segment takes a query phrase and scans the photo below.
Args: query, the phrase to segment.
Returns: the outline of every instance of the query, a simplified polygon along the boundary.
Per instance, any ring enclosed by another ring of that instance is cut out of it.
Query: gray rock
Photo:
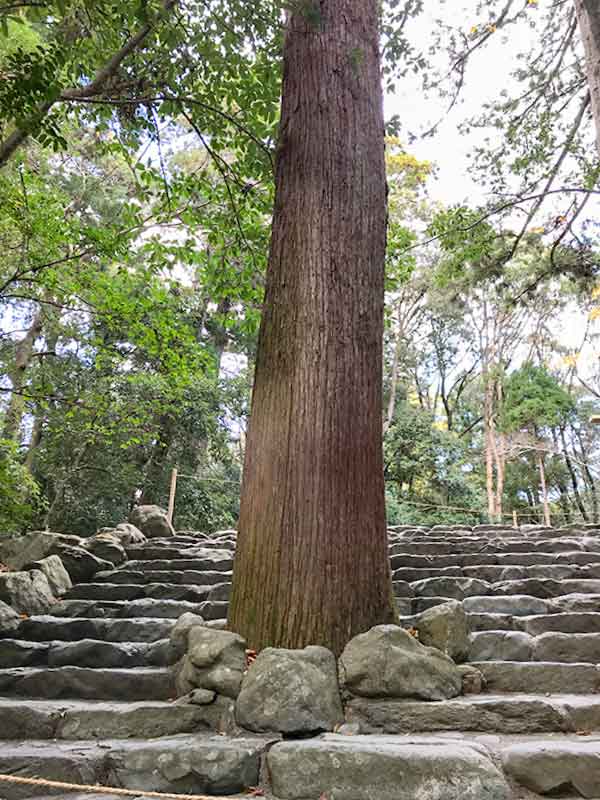
[[[18,613],[6,603],[0,600],[0,637],[7,636],[13,633],[19,625],[21,620]]]
[[[197,705],[206,705],[212,703],[216,697],[216,692],[204,689],[195,689],[188,695],[188,702]]]
[[[237,793],[257,784],[261,753],[266,743],[260,739],[213,737],[176,737],[146,742],[131,749],[124,742],[119,750],[115,747],[108,752],[107,757],[110,771],[117,780],[116,785],[139,790],[171,792],[186,794],[208,793],[219,795]]]
[[[195,688],[209,689],[234,699],[238,696],[246,666],[246,643],[242,637],[232,632],[212,629],[204,626],[195,625],[188,632],[188,650],[182,661],[177,680],[178,694],[186,694]]]
[[[348,643],[339,660],[340,685],[355,695],[370,697],[414,698],[426,700],[440,700],[456,696],[463,690],[461,673],[451,659],[436,649],[426,647],[403,629],[393,625],[381,625],[355,637]]]
[[[99,558],[103,559],[117,565],[124,563],[127,559],[127,555],[125,549],[117,535],[112,532],[100,532],[87,540],[86,545],[87,549]]]
[[[106,642],[89,639],[85,639],[75,642],[57,642],[52,644],[48,658],[48,666],[57,667],[69,665],[81,667],[100,668],[121,668],[145,666],[145,652],[148,648],[148,644]]]
[[[468,664],[463,664],[458,667],[462,677],[462,695],[475,694],[480,694],[485,690],[486,686],[485,678],[484,677],[480,670]]]
[[[395,739],[383,736],[343,736],[327,735],[318,739],[277,743],[268,752],[267,763],[275,795],[282,800],[361,800],[439,800],[510,800],[512,794],[502,774],[494,765],[484,748],[457,741]]]
[[[35,569],[42,571],[45,575],[48,581],[51,590],[54,596],[59,597],[63,595],[72,588],[72,583],[69,575],[62,562],[61,558],[57,555],[49,555],[44,558],[26,565],[28,570]]]
[[[596,798],[600,793],[600,741],[571,741],[559,742],[545,741],[541,747],[539,743],[526,743],[509,746],[502,753],[503,766],[506,773],[518,783],[539,794],[556,796],[570,794],[585,798]]]
[[[529,596],[516,595],[512,596],[473,596],[465,599],[463,604],[466,613],[485,613],[518,615],[522,616],[531,615],[547,614],[551,611],[552,605],[549,601]]]
[[[437,648],[457,662],[465,661],[469,652],[469,639],[467,617],[461,602],[453,600],[446,603],[435,606],[421,613],[416,619],[414,624],[419,633],[419,641],[425,646]]]
[[[119,537],[120,541],[123,546],[127,546],[137,544],[142,544],[147,541],[146,537],[139,528],[132,524],[127,522],[123,523],[119,523],[114,530],[115,534]]]
[[[55,600],[45,574],[39,570],[23,571],[0,573],[0,599],[10,605],[15,611],[29,615],[43,613],[49,610]]]
[[[204,620],[201,616],[187,611],[178,618],[170,633],[170,642],[172,650],[176,658],[181,658],[186,652],[188,648],[188,636],[191,629],[196,626],[200,625],[204,625]]]
[[[554,632],[547,632],[534,639],[533,660],[546,662],[551,661],[572,663],[585,662],[596,663],[600,662],[600,633],[585,633],[577,634]]]
[[[61,547],[82,547],[84,540],[79,537],[44,531],[35,531],[22,535],[0,538],[0,561],[13,570],[22,570],[25,565],[32,561],[38,561],[53,553],[60,554]]]
[[[411,586],[416,596],[428,597],[434,597],[439,596],[461,600],[473,596],[482,596],[490,593],[491,586],[488,582],[472,578],[457,578],[448,577],[444,578],[429,578],[411,583]]]
[[[526,633],[510,631],[492,631],[472,633],[469,656],[471,661],[497,660],[506,661],[531,661],[535,639]]]
[[[148,538],[160,538],[174,536],[175,532],[173,526],[168,520],[166,512],[157,505],[143,505],[134,507],[130,514],[129,522],[138,528]]]
[[[100,558],[82,547],[65,547],[59,546],[57,554],[61,556],[61,560],[71,579],[74,584],[86,581],[92,578],[95,573],[104,570],[112,570],[115,565],[111,562]]]
[[[242,686],[236,705],[236,718],[239,725],[256,732],[280,732],[284,734],[305,734],[332,730],[344,720],[337,677],[336,661],[333,653],[323,647],[310,646],[300,650],[268,648],[261,651],[243,679]]]

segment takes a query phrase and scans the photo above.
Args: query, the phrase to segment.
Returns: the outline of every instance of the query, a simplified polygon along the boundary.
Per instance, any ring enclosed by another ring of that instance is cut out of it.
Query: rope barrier
[[[24,785],[43,786],[55,789],[65,789],[88,793],[121,795],[127,797],[145,797],[161,798],[165,800],[215,800],[215,796],[184,794],[177,794],[151,791],[135,790],[97,785],[78,784],[39,778],[30,778],[5,774],[0,774],[0,782],[6,782]],[[231,797],[221,797],[221,800],[236,800]]]

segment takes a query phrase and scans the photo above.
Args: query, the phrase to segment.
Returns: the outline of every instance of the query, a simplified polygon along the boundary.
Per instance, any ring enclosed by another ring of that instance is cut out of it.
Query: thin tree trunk
[[[560,428],[560,437],[562,445],[562,451],[566,466],[570,476],[574,496],[576,504],[585,522],[589,521],[589,517],[579,491],[579,484],[576,472],[569,454],[564,429]]]
[[[15,355],[15,364],[11,375],[12,393],[5,416],[3,431],[3,438],[16,441],[19,439],[22,418],[25,412],[26,404],[23,392],[27,370],[32,360],[35,343],[42,331],[43,319],[43,313],[41,309],[36,312],[31,324],[24,337],[16,344]]]
[[[393,420],[396,406],[397,388],[400,359],[401,352],[403,343],[401,326],[398,324],[396,332],[396,338],[394,346],[394,352],[390,385],[390,392],[386,416],[384,423],[383,430],[384,435],[388,430]]]
[[[586,448],[580,432],[576,427],[571,427],[579,443],[582,469],[582,473],[586,484],[589,488],[592,506],[592,510],[593,522],[597,523],[599,520],[598,498],[596,482],[588,466],[589,461]]]
[[[584,46],[587,78],[591,101],[591,107],[596,130],[596,145],[600,154],[600,5],[597,0],[575,0],[575,5],[581,38]]]
[[[282,107],[276,175],[276,195],[264,310],[259,338],[251,420],[248,434],[229,623],[255,649],[271,646],[298,648],[311,644],[323,644],[338,654],[353,635],[394,619],[386,533],[382,441],[382,358],[386,200],[383,121],[377,0],[321,0],[288,14],[285,39]]]
[[[495,509],[496,507],[494,477],[494,453],[493,410],[493,386],[488,374],[484,378],[485,384],[484,407],[484,439],[485,453],[486,475],[486,486],[488,510],[488,515],[490,522],[495,520]]]
[[[538,465],[540,477],[540,484],[542,492],[542,496],[544,516],[544,523],[547,527],[551,527],[551,521],[546,482],[544,463],[544,459],[542,454],[538,454]]]

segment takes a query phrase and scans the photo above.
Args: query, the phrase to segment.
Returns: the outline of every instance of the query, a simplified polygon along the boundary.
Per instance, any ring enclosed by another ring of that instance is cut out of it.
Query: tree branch
[[[47,101],[39,105],[36,113],[21,126],[16,128],[0,145],[0,167],[4,166],[16,150],[29,136],[34,129],[57,101],[65,101],[86,98],[99,94],[110,78],[114,76],[121,64],[131,53],[135,51],[153,29],[155,25],[165,17],[179,0],[163,0],[163,9],[155,20],[144,25],[134,34],[127,41],[96,74],[94,78],[85,86],[68,89],[62,92],[56,99]]]

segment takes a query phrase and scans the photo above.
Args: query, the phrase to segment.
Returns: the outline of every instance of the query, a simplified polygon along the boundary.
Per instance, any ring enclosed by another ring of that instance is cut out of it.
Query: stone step
[[[32,617],[22,621],[13,637],[38,642],[57,640],[68,641],[78,641],[82,639],[92,639],[113,642],[147,642],[152,643],[160,639],[168,638],[175,621],[174,619],[135,618],[127,619],[101,618],[66,618],[44,615]]]
[[[214,571],[210,571],[210,580],[206,580],[206,571],[194,570],[133,570],[125,568],[99,572],[94,577],[94,583],[125,584],[167,584],[197,586],[203,587],[231,582],[231,573],[217,572],[219,581],[213,579]]]
[[[459,552],[464,553],[490,554],[501,553],[537,552],[554,553],[570,551],[584,551],[598,549],[598,538],[541,538],[534,541],[530,539],[514,539],[506,540],[498,539],[481,542],[481,540],[467,541],[460,540],[456,541],[447,540],[436,542],[431,541],[411,542],[409,552],[416,555],[447,555]],[[391,548],[390,557],[394,569],[398,566],[396,559],[408,550],[408,543],[402,543]],[[402,547],[402,554],[398,549]]]
[[[79,784],[112,786],[140,791],[154,791],[187,794],[231,794],[244,791],[258,784],[261,755],[268,743],[267,739],[256,737],[229,738],[206,734],[184,734],[149,740],[132,739],[68,742],[31,741],[23,743],[4,743],[0,751],[0,773],[31,777],[39,777]],[[0,793],[4,800],[15,800],[40,796],[40,787],[1,783]]]
[[[123,568],[128,571],[136,571],[144,572],[148,571],[181,572],[189,571],[196,572],[202,572],[204,576],[204,585],[210,585],[231,579],[231,566],[222,569],[213,565],[206,566],[204,560],[195,558],[183,558],[181,559],[164,559],[130,560],[123,565]]]
[[[565,688],[576,694],[591,694],[600,692],[600,669],[597,665],[588,663],[530,662],[526,662],[502,660],[503,661],[478,661],[469,663],[482,672],[485,678],[488,693],[522,693],[533,692],[537,694],[554,694],[564,692]]]
[[[322,797],[338,800],[416,800],[512,800],[512,792],[503,774],[495,765],[486,749],[470,741],[386,736],[340,736],[327,734],[317,738],[286,741],[273,745],[267,755],[267,770],[271,779],[273,795],[282,800],[317,800]]]
[[[391,560],[393,570],[408,568],[432,568],[484,566],[527,566],[561,564],[580,565],[595,564],[600,563],[600,547],[593,551],[565,551],[557,553],[536,552],[500,553],[463,553],[458,550],[452,554],[438,555],[420,555],[404,551],[394,556]]]
[[[233,566],[232,553],[228,550],[221,550],[206,548],[194,548],[180,549],[169,547],[158,547],[150,544],[128,546],[126,550],[129,560],[185,560],[192,559],[197,563],[196,569],[221,571],[226,570],[230,571]]]
[[[549,632],[536,636],[523,632],[499,630],[471,633],[469,657],[472,661],[526,661],[573,663],[589,663],[596,664],[600,662],[600,633],[571,633]]]
[[[69,666],[55,668],[36,668],[0,669],[0,694],[34,698],[61,699],[59,698],[110,700],[169,700],[175,695],[172,671],[168,668],[160,667],[153,668],[99,669]]]
[[[152,738],[190,732],[208,728],[215,720],[216,713],[222,712],[223,704],[213,703],[208,706],[189,704],[177,704],[163,701],[143,702],[122,702],[67,700],[24,700],[0,697],[0,739],[9,740],[44,739],[76,740],[114,738]],[[2,797],[2,788],[0,784],[0,797]]]
[[[539,795],[565,798],[566,792],[573,793],[579,798],[583,797],[592,799],[600,797],[600,738],[596,737],[574,739],[566,737],[558,740],[533,741],[514,743],[505,747],[500,753],[502,767],[506,775],[514,782]]]
[[[82,583],[76,585],[65,595],[65,599],[106,600],[131,600],[147,598],[154,599],[164,599],[200,603],[206,601],[215,588],[231,585],[222,583],[211,586],[188,585],[161,583],[133,584]]]
[[[593,694],[586,695],[554,694],[548,697],[534,694],[516,693],[471,695],[437,702],[401,700],[354,698],[346,705],[346,718],[349,723],[359,723],[361,734],[398,734],[447,731],[482,732],[500,734],[512,734],[585,731],[600,730],[600,696]]]
[[[446,577],[471,578],[485,581],[489,583],[497,583],[511,580],[544,579],[562,580],[567,579],[600,579],[600,563],[591,565],[550,564],[544,565],[521,566],[513,565],[485,565],[458,567],[400,568],[395,570],[393,574],[394,581],[414,582],[429,578],[442,578]],[[98,580],[99,572],[93,580]]]
[[[600,594],[600,580],[594,579],[574,579],[558,580],[535,578],[520,580],[512,580],[493,583],[472,578],[450,577],[430,578],[409,583],[415,596],[445,596],[460,600],[474,596],[484,596],[489,595],[502,596],[525,595],[547,599],[569,594]]]
[[[555,601],[521,594],[516,594],[512,596],[474,596],[466,598],[463,602],[463,607],[468,614],[497,614],[517,616],[545,615],[554,613],[560,610]]]
[[[575,633],[579,634],[588,633],[600,634],[600,613],[565,613],[557,612],[555,613],[526,616],[514,616],[507,614],[483,613],[469,613],[467,617],[470,631],[472,632],[508,630],[523,631],[534,636],[549,632]]]
[[[176,619],[184,613],[192,613],[200,615],[201,603],[194,603],[186,601],[164,600],[149,598],[143,598],[138,600],[128,601],[113,601],[63,600],[52,607],[52,615],[56,617],[77,617],[81,618],[100,617],[125,618],[146,617],[170,619]]]
[[[159,640],[153,643],[125,642],[114,642],[85,639],[77,641],[54,641],[42,643],[13,639],[3,639],[0,648],[0,669],[33,666],[38,667],[45,666],[56,667],[69,665],[94,668],[121,668],[155,666],[168,666],[174,663],[176,654],[172,650],[168,639]]]

